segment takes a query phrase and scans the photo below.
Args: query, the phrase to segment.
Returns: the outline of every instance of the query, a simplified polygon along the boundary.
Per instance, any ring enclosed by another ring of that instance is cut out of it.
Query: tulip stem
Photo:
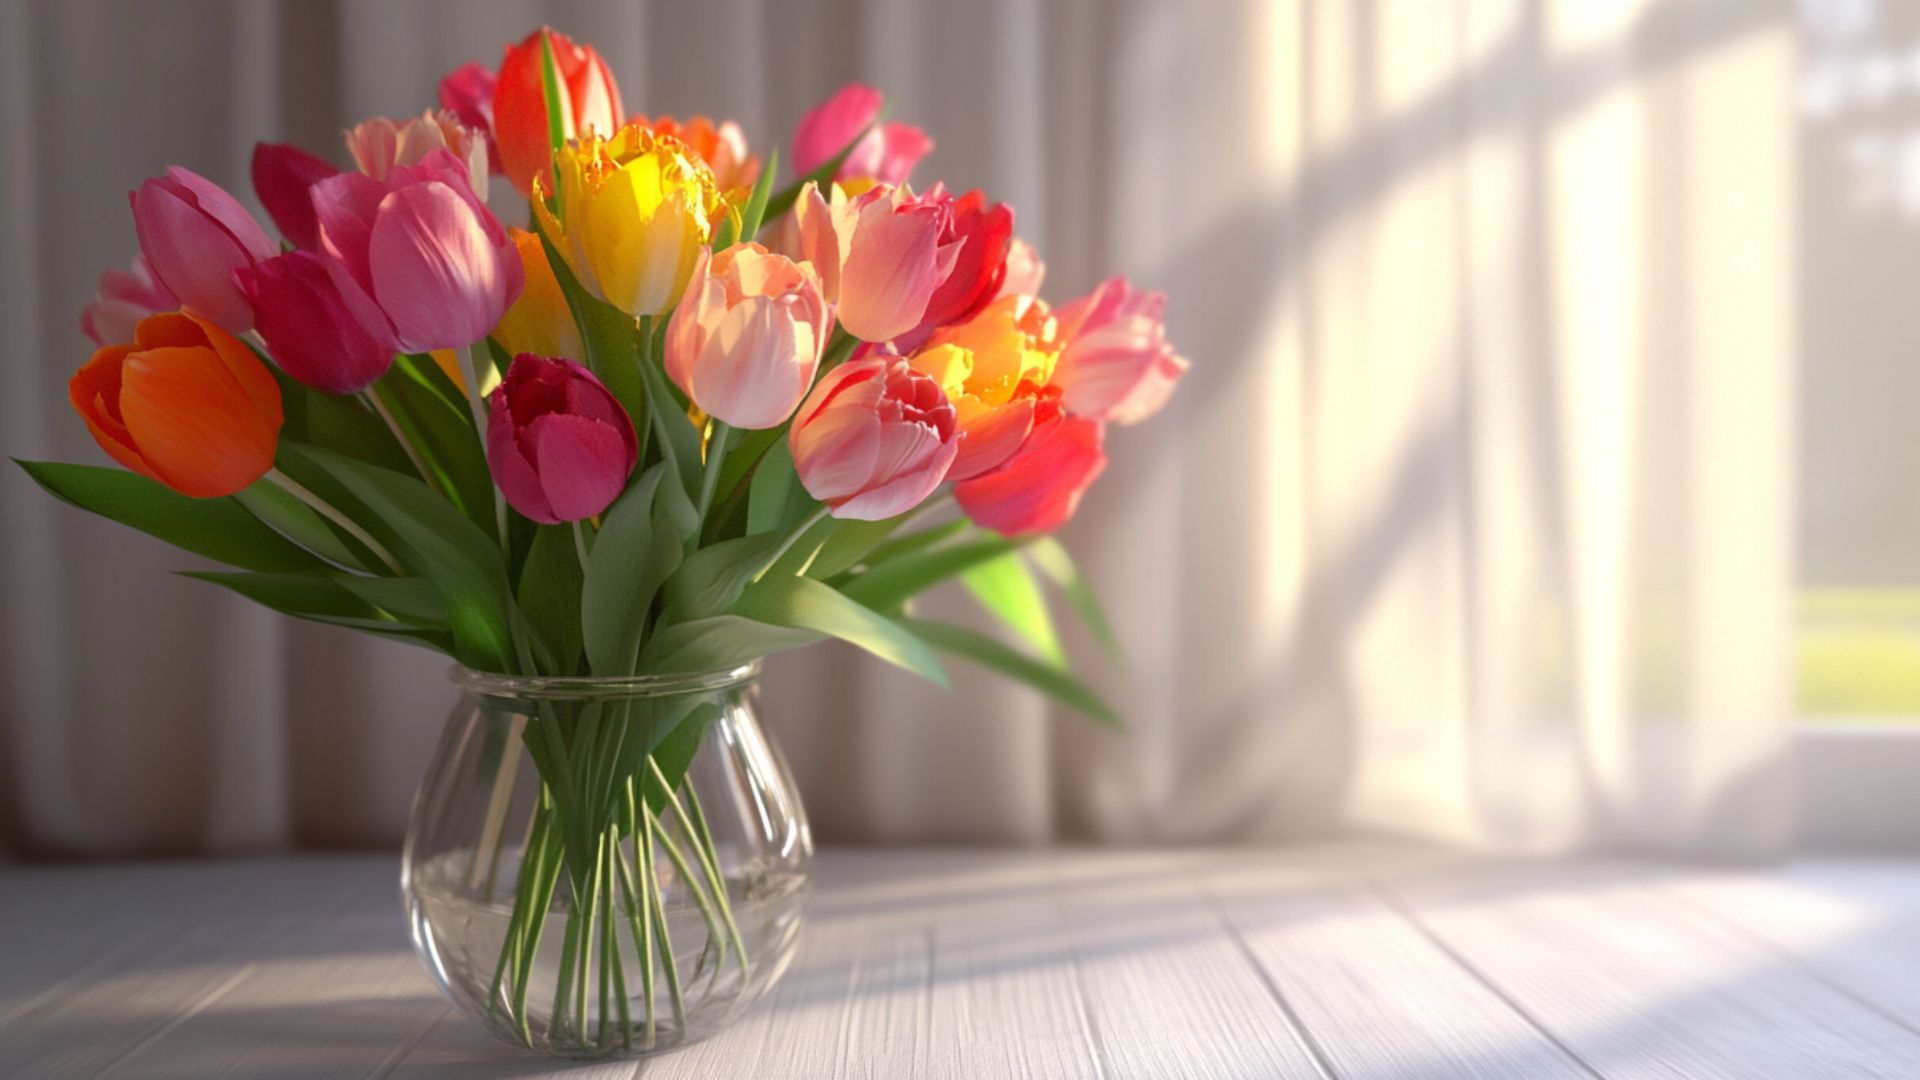
[[[363,529],[326,501],[275,467],[264,474],[266,478],[297,498],[325,518],[341,528],[375,555],[396,575],[402,575],[404,571],[399,563],[389,551]]]
[[[479,370],[482,357],[486,356],[487,344],[484,338],[461,351],[466,395],[483,457],[487,455],[487,413],[480,394]],[[509,536],[506,507],[502,494],[497,485],[492,485],[496,526],[502,552],[507,554],[509,547]]]
[[[589,554],[584,535],[584,522],[576,519],[572,524],[573,539],[580,567],[584,575],[587,570],[589,561]]]
[[[441,493],[440,487],[429,471],[421,456],[406,435],[395,417],[377,391],[369,387],[359,394],[382,419],[424,482],[437,493]]]
[[[731,426],[722,421],[716,419],[711,422],[710,431],[706,446],[706,456],[699,500],[697,506],[697,518],[704,525],[713,498],[726,452],[733,430]]]

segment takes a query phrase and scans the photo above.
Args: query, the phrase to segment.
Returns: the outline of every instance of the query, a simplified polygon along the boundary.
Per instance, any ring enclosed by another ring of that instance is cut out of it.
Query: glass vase
[[[509,1043],[541,1053],[571,1058],[635,1057],[702,1039],[736,1018],[777,980],[795,952],[810,879],[812,844],[806,818],[786,765],[759,725],[754,709],[758,664],[698,675],[610,679],[506,677],[456,669],[454,678],[464,689],[415,801],[403,856],[403,889],[416,950],[449,1001]]]

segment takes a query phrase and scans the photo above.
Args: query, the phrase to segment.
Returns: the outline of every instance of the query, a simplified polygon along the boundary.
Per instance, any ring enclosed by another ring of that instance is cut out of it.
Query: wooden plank
[[[1601,1075],[1609,1077],[1911,1077],[1920,1055],[1920,1037],[1663,891],[1664,871],[1620,865],[1523,864],[1391,883],[1388,891],[1444,947]]]
[[[1229,856],[1208,864],[1204,885],[1234,932],[1338,1075],[1416,1080],[1548,1080],[1592,1077],[1591,1072],[1451,957],[1358,877],[1385,870],[1388,856],[1371,856],[1357,864],[1300,857],[1292,853],[1255,851]]]

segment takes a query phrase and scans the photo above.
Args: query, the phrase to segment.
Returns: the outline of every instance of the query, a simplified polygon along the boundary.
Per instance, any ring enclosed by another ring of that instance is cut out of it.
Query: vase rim
[[[455,664],[449,670],[449,679],[468,692],[493,697],[545,700],[576,700],[601,697],[660,697],[721,690],[753,681],[761,674],[761,660],[755,659],[742,664],[699,672],[621,676],[551,676],[517,675],[487,672]]]

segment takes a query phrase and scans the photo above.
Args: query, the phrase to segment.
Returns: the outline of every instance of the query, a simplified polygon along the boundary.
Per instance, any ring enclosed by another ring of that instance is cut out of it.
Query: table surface
[[[1762,872],[1611,861],[1498,861],[1418,848],[1372,844],[1205,852],[965,852],[843,850],[825,851],[799,958],[770,996],[720,1037],[641,1063],[576,1065],[532,1059],[496,1043],[442,1003],[410,950],[396,894],[396,858],[368,856],[0,868],[0,1077],[459,1077],[681,1078],[692,1077],[1300,1077],[1481,1078],[1704,1077],[1920,1077],[1920,861],[1805,861]]]

